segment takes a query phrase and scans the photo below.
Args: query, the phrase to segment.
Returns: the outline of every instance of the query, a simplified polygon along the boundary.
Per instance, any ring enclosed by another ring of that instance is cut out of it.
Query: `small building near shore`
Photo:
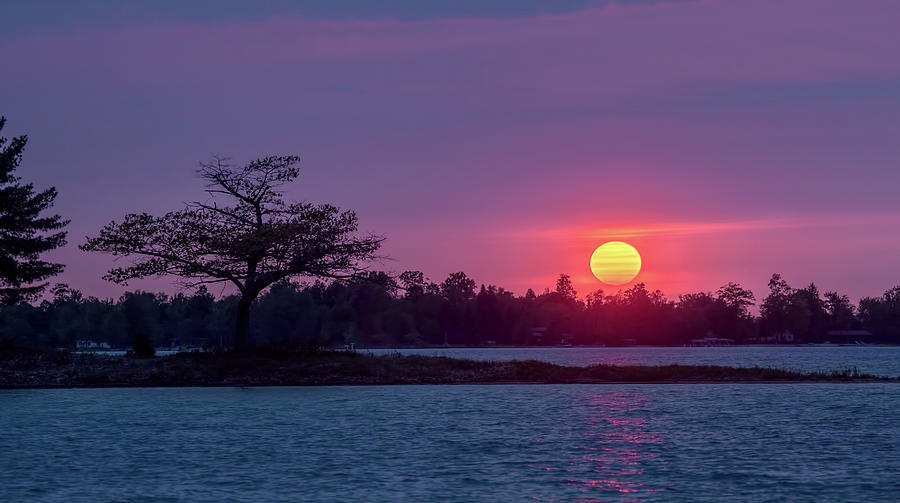
[[[111,349],[110,343],[104,342],[98,342],[90,340],[77,340],[76,343],[76,349],[83,350],[89,349],[94,350],[106,350]]]
[[[733,339],[708,336],[703,338],[697,339],[693,339],[689,342],[691,346],[700,347],[713,347],[726,346],[733,345],[734,341]]]
[[[796,340],[794,334],[788,330],[783,330],[785,331],[777,332],[752,339],[750,340],[753,342],[765,344],[777,344],[792,343]]]
[[[833,343],[848,344],[854,344],[867,343],[871,341],[873,335],[870,331],[858,329],[859,330],[828,330],[826,333],[826,340]]]

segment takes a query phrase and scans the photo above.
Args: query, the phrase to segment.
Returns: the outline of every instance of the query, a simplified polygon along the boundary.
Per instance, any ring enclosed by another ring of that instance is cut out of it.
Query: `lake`
[[[0,501],[73,502],[418,501],[898,501],[900,485],[900,383],[799,384],[502,385],[242,388],[185,388],[0,390]],[[779,367],[809,371],[857,367],[861,372],[900,376],[900,348],[871,346],[746,346],[710,348],[556,348],[408,349],[400,352],[490,360],[535,359],[570,365],[611,364],[701,364]]]
[[[803,346],[738,346],[716,347],[622,347],[618,348],[596,347],[493,348],[426,348],[404,349],[378,349],[366,350],[375,354],[388,354],[393,353],[433,355],[472,359],[501,361],[534,359],[562,365],[583,366],[600,364],[623,365],[667,365],[671,364],[694,365],[752,366],[771,367],[803,371],[829,371],[857,367],[860,372],[893,377],[900,376],[900,346],[873,346],[807,345]]]
[[[900,490],[900,384],[510,385],[228,388],[0,390],[0,501],[71,502],[208,502],[573,501],[586,502],[629,501],[896,501]]]

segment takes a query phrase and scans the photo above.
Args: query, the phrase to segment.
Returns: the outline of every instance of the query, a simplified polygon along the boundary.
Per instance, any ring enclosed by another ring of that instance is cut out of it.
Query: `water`
[[[671,364],[694,365],[752,366],[771,367],[803,371],[823,371],[840,370],[855,366],[860,372],[893,377],[900,377],[900,346],[867,346],[809,345],[805,346],[741,346],[719,347],[633,347],[615,348],[591,347],[502,348],[427,348],[390,350],[384,349],[367,350],[375,354],[395,353],[432,355],[481,360],[505,361],[534,359],[562,365],[586,366],[598,364],[629,365],[666,365]]]
[[[85,350],[77,350],[72,353],[79,354],[92,354],[98,356],[117,357],[124,356],[129,352],[126,350],[117,349],[107,350],[95,350],[87,349]],[[198,351],[201,349],[194,349],[185,351],[168,349],[156,349],[155,354],[157,356],[169,356],[184,352]]]
[[[416,348],[394,349],[365,349],[359,350],[378,355],[398,353],[498,361],[523,360],[534,359],[562,365],[584,366],[602,363],[616,365],[666,365],[671,364],[696,365],[755,366],[780,368],[803,371],[830,371],[856,367],[860,372],[900,378],[900,346],[873,346],[807,345],[803,346],[738,346],[716,347],[625,347],[617,348],[595,347],[518,347],[496,348]],[[103,356],[121,356],[125,354],[124,350],[105,351],[83,351]],[[171,350],[157,350],[158,357],[178,353]]]
[[[0,502],[142,502],[525,501],[798,501],[896,501],[900,495],[900,385],[891,383],[863,384],[543,385],[385,386],[355,387],[0,390]]]

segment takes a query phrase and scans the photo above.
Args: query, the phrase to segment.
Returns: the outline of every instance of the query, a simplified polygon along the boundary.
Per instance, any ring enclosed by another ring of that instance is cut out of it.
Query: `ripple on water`
[[[900,386],[893,384],[799,384],[709,385],[427,386],[291,388],[237,388],[0,390],[0,501],[398,501],[680,501],[895,501],[900,491],[900,430],[893,419],[900,411]]]

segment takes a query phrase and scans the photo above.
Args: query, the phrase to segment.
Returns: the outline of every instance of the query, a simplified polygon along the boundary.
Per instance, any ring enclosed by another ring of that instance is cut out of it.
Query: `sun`
[[[629,244],[621,241],[611,241],[603,244],[594,251],[590,260],[590,267],[592,272],[601,282],[611,285],[622,285],[630,282],[637,276],[641,269],[642,263],[641,257],[636,248]]]

